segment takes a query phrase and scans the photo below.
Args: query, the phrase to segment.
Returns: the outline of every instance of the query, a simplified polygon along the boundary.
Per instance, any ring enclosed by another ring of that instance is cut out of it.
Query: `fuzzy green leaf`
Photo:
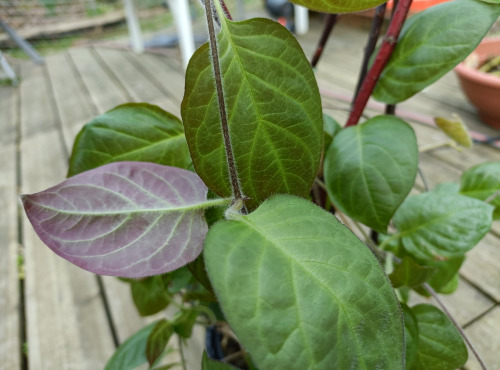
[[[409,19],[401,32],[400,38],[389,62],[386,66],[376,87],[373,95],[377,100],[392,104],[404,101],[434,82],[451,70],[474,50],[500,14],[500,6],[486,3],[478,0],[454,0],[428,8]]]
[[[378,369],[401,369],[403,365],[403,341],[402,318],[398,303],[389,281],[375,257],[348,229],[327,212],[308,201],[297,197],[280,195],[268,199],[254,212],[246,216],[240,215],[237,220],[219,222],[211,228],[206,240],[204,253],[207,270],[226,317],[244,347],[248,349],[257,367],[264,369],[342,369],[355,368]]]
[[[266,19],[252,19],[241,22],[233,22],[223,18],[221,32],[218,36],[218,42],[225,99],[229,122],[229,131],[239,179],[244,194],[251,199],[246,203],[251,209],[275,193],[287,193],[305,197],[309,192],[319,167],[323,136],[323,122],[320,95],[312,69],[300,46],[292,34],[277,23]],[[186,74],[186,87],[182,107],[182,116],[189,147],[197,173],[214,192],[223,197],[231,196],[228,168],[224,146],[213,70],[209,47],[205,44],[197,50],[191,59]]]
[[[131,283],[131,290],[133,301],[141,316],[148,316],[159,312],[168,306],[171,300],[171,298],[165,286],[162,276],[154,276],[138,280],[133,280]]]
[[[406,349],[405,353],[406,357],[405,366],[406,369],[411,369],[416,362],[418,357],[418,348],[419,332],[417,318],[411,310],[406,304],[401,304],[401,308],[403,313],[404,320],[405,334],[405,341]]]
[[[312,10],[327,13],[345,13],[356,12],[369,9],[381,4],[385,2],[385,0],[291,0],[292,2],[306,7]]]
[[[146,349],[146,354],[148,361],[151,366],[156,362],[163,352],[170,339],[174,332],[174,328],[173,328],[171,323],[164,319],[161,319],[155,326],[151,332],[147,340]]]
[[[416,139],[413,129],[405,122],[393,116],[379,116],[369,120],[364,124],[346,128],[335,136],[325,157],[324,173],[328,192],[335,206],[352,218],[357,220],[380,232],[386,232],[389,221],[410,191],[414,183],[417,171],[418,161],[418,151]]]
[[[459,332],[446,315],[435,306],[426,304],[421,304],[411,308],[417,320],[419,333],[418,344],[418,358],[411,370],[454,370],[459,368],[464,365],[468,357],[467,349]]]
[[[446,194],[439,191],[425,193],[410,197],[404,202],[394,216],[394,222],[400,233],[399,237],[406,252],[416,259],[421,262],[431,260],[444,260],[462,255],[476,245],[491,228],[493,207],[481,201],[457,194]]]
[[[460,193],[470,197],[482,200],[486,200],[496,194],[496,196],[489,203],[495,207],[493,215],[494,219],[500,219],[500,193],[496,193],[500,191],[500,162],[488,162],[473,167],[464,172],[461,179],[461,186]]]
[[[192,166],[191,160],[184,134],[182,124],[178,118],[156,106],[144,103],[128,103],[117,107],[97,117],[83,127],[75,140],[69,166],[68,177],[112,162],[131,161],[151,162],[159,164],[188,169]]]
[[[394,288],[397,288],[401,286],[406,286],[411,287],[420,285],[427,281],[432,275],[436,271],[431,267],[418,265],[414,260],[409,257],[404,257],[402,261],[389,276]]]
[[[212,359],[207,356],[206,352],[203,353],[202,364],[202,370],[233,370],[237,369],[235,368],[229,364],[218,361]]]

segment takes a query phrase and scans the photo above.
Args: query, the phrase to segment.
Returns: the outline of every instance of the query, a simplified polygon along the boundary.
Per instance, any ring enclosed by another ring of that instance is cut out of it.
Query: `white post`
[[[133,0],[123,0],[124,3],[127,25],[129,32],[132,48],[134,52],[138,53],[142,53],[144,50],[144,44],[141,33],[140,26],[134,5]]]
[[[176,24],[178,32],[180,48],[182,57],[183,65],[186,69],[189,61],[195,50],[195,46],[192,28],[191,18],[190,16],[188,2],[187,0],[168,0],[169,7],[173,14]]]
[[[307,33],[309,29],[308,9],[302,6],[296,5],[294,5],[295,9],[294,14],[295,14],[294,19],[295,17],[295,30],[297,35],[303,35]]]

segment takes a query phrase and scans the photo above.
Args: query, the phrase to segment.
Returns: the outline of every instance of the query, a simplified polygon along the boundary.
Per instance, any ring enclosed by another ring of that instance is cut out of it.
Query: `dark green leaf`
[[[134,302],[141,316],[147,316],[152,315],[166,308],[170,302],[171,298],[165,286],[162,276],[155,276],[133,281],[131,284],[131,291]]]
[[[420,262],[427,261],[438,261],[460,256],[472,248],[484,237],[491,227],[493,207],[480,201],[458,194],[446,194],[442,192],[429,192],[410,197],[404,202],[394,216],[394,223],[400,232],[399,236],[406,252]]]
[[[416,263],[411,257],[406,257],[402,259],[401,264],[396,266],[395,269],[389,276],[394,288],[397,288],[401,286],[406,286],[411,287],[420,285],[427,281],[432,275],[435,271],[432,267],[422,266]]]
[[[186,266],[192,274],[203,286],[206,289],[210,292],[214,292],[206,271],[203,254],[201,254],[196,260]]]
[[[429,261],[427,262],[430,266],[434,268],[435,272],[431,278],[428,283],[436,292],[446,294],[453,293],[449,290],[453,285],[452,281],[458,276],[458,272],[461,266],[465,259],[464,255],[458,257],[452,258],[445,261]]]
[[[174,329],[171,323],[162,318],[156,325],[151,332],[147,340],[146,349],[146,356],[151,367],[155,363],[160,356],[164,350],[174,332]]]
[[[306,7],[312,10],[327,13],[345,13],[356,12],[372,8],[385,2],[384,0],[290,0],[295,3]]]
[[[173,324],[174,325],[174,329],[177,334],[183,338],[187,338],[191,337],[193,327],[197,318],[199,314],[199,311],[193,310],[187,310],[182,312],[182,314],[177,318]]]
[[[364,124],[346,128],[336,135],[325,157],[324,172],[327,189],[334,205],[349,216],[380,232],[386,232],[389,221],[410,191],[414,183],[417,171],[418,161],[418,151],[416,139],[413,129],[405,122],[393,116],[379,116],[369,120]]]
[[[328,212],[301,198],[283,195],[267,199],[257,210],[236,220],[219,222],[211,228],[207,237],[204,250],[206,267],[226,318],[245,348],[249,350],[257,367],[264,369],[346,369],[350,368],[383,369],[401,369],[403,362],[403,335],[401,311],[390,283],[373,254],[350,231]]]
[[[485,200],[500,191],[500,162],[491,162],[485,163],[473,167],[464,172],[461,179],[461,186],[460,193],[467,196],[481,200]],[[490,202],[495,208],[493,216],[494,219],[500,219],[500,193]]]
[[[251,199],[246,204],[252,209],[272,194],[288,193],[306,197],[318,171],[323,139],[323,122],[320,96],[312,69],[300,46],[292,34],[277,23],[266,19],[252,19],[242,22],[232,22],[223,18],[218,41],[225,99],[228,115],[231,141],[240,183],[244,194]],[[231,195],[227,163],[221,130],[220,116],[209,47],[205,43],[191,58],[186,74],[186,87],[182,107],[182,116],[187,139],[195,168],[208,187],[221,196],[226,197]]]
[[[403,29],[396,47],[392,56],[375,88],[373,96],[378,100],[391,104],[398,103],[407,99],[437,80],[451,70],[474,50],[500,14],[500,6],[490,4],[476,0],[454,0],[428,8],[409,19]]]
[[[202,364],[202,370],[234,370],[237,369],[228,364],[218,361],[212,359],[207,356],[206,352],[203,353]]]
[[[403,313],[404,321],[405,333],[406,355],[406,362],[405,360],[406,369],[411,369],[417,361],[418,353],[418,348],[419,332],[417,318],[411,310],[406,304],[401,304],[401,308]]]
[[[151,162],[164,165],[189,169],[192,165],[186,141],[184,136],[182,124],[178,118],[156,106],[144,103],[128,103],[117,107],[97,117],[89,123],[85,125],[76,138],[73,148],[67,177],[113,162],[132,161]]]
[[[146,344],[150,334],[158,322],[154,322],[144,327],[134,334],[118,347],[118,348],[105,366],[105,370],[132,370],[139,366],[148,362],[146,355]]]
[[[426,304],[421,304],[411,308],[417,320],[419,332],[418,347],[418,356],[416,364],[411,369],[418,370],[454,370],[459,368],[464,365],[468,357],[467,349],[459,332],[446,315],[435,306]]]

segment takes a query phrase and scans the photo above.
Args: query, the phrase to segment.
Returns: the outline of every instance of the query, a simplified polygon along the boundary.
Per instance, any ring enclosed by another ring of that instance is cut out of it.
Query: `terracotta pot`
[[[477,108],[480,118],[487,124],[500,130],[500,77],[478,71],[476,68],[493,56],[500,55],[500,37],[496,37],[483,40],[475,51],[463,62],[456,67],[455,71],[459,78],[461,86],[470,102]]]
[[[412,12],[418,12],[426,9],[430,7],[451,0],[413,0],[410,10]],[[388,5],[391,10],[392,8],[393,2],[392,0],[388,2]]]

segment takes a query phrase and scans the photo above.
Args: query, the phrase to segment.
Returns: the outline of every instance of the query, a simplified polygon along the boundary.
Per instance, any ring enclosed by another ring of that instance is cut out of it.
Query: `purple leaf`
[[[204,210],[210,202],[206,200],[207,188],[196,174],[182,169],[150,163],[130,162],[116,162],[76,175],[53,187],[39,193],[21,196],[28,217],[39,237],[57,254],[84,269],[98,274],[136,278],[165,273],[176,269],[194,260],[201,252],[208,228],[204,216]]]

